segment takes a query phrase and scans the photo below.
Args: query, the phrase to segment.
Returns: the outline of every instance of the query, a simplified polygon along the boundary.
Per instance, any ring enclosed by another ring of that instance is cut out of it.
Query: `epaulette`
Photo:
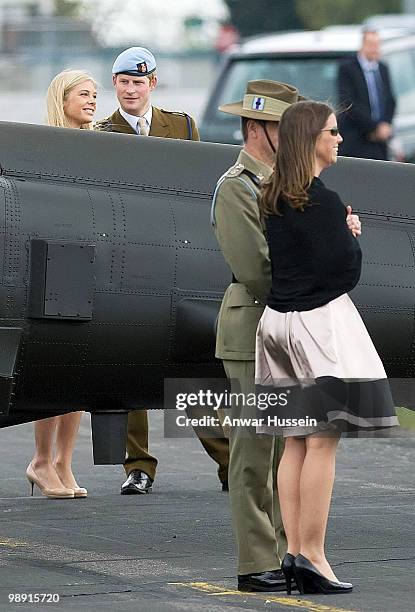
[[[192,140],[193,139],[192,118],[187,113],[178,111],[168,111],[160,108],[161,112],[178,116],[184,117],[186,121],[188,133],[188,140]]]
[[[95,122],[94,126],[95,130],[96,128],[109,127],[111,126],[110,117],[108,117]]]
[[[179,115],[185,117],[188,115],[184,112],[178,111],[172,111],[163,109],[159,109],[164,113],[166,113],[174,115]]]
[[[233,166],[224,174],[224,178],[232,178],[237,177],[243,174],[247,175],[256,186],[260,187],[265,178],[262,174],[257,175],[253,171],[249,170],[241,163],[238,163]]]
[[[217,195],[221,186],[226,180],[228,178],[236,178],[240,182],[244,184],[246,188],[250,191],[252,196],[256,201],[257,195],[251,184],[243,176],[244,174],[249,177],[254,184],[258,186],[261,184],[261,177],[256,176],[255,174],[245,168],[243,164],[238,162],[227,170],[220,178],[217,183],[213,196],[211,210],[211,223],[214,228],[215,224],[215,211]]]

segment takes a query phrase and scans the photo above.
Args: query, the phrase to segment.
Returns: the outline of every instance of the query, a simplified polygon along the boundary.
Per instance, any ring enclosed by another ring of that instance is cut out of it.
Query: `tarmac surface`
[[[163,439],[163,413],[153,412],[151,416],[151,449],[160,461],[153,494],[137,496],[119,496],[119,488],[124,476],[121,466],[93,466],[88,414],[83,419],[77,446],[74,469],[80,485],[88,487],[88,499],[48,500],[37,491],[32,499],[24,473],[33,451],[32,423],[1,430],[2,478],[0,487],[0,611],[16,609],[42,610],[104,610],[152,612],[179,611],[308,610],[315,612],[392,612],[413,610],[415,593],[415,515],[414,438],[342,440],[338,455],[338,466],[327,544],[328,556],[339,578],[356,584],[353,594],[328,596],[288,596],[284,593],[247,594],[236,591],[234,547],[226,493],[221,493],[214,464],[204,452],[197,439]],[[10,603],[10,595],[39,594],[59,594],[60,603]]]

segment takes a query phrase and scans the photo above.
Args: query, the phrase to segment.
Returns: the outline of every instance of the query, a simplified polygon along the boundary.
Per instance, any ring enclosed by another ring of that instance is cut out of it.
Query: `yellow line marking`
[[[4,538],[6,539],[0,540],[0,546],[15,548],[20,547],[25,547],[30,545],[26,542],[21,542],[8,538]]]
[[[404,407],[397,407],[396,410],[400,425],[402,427],[406,429],[415,430],[415,411]]]
[[[215,596],[227,596],[231,595],[244,598],[249,597],[253,597],[268,602],[273,602],[288,607],[307,610],[309,612],[355,612],[354,610],[334,607],[333,606],[316,603],[305,599],[296,599],[295,596],[291,597],[276,596],[271,594],[263,594],[259,593],[243,592],[236,590],[222,590],[219,585],[210,584],[205,582],[192,582],[188,583],[178,582],[169,583],[169,585],[185,587]]]

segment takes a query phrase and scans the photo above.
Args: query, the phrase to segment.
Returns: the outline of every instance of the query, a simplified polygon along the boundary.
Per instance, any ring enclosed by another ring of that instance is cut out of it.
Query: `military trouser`
[[[128,417],[127,436],[126,449],[127,447],[127,457],[124,466],[127,475],[134,470],[142,470],[154,480],[157,466],[158,460],[148,452],[148,416],[146,410],[129,411]]]
[[[280,510],[277,487],[277,467],[283,451],[283,440],[266,435],[256,435],[255,428],[231,426],[230,432],[229,492],[232,521],[236,539],[238,560],[238,574],[248,574],[278,569],[282,559],[286,552],[287,546]],[[248,394],[255,392],[255,361],[224,360],[223,364],[228,378],[239,382],[238,389],[233,388],[237,385],[232,384],[232,391]],[[232,417],[252,417],[252,407],[244,405],[238,407],[234,405],[230,411]]]
[[[128,417],[127,440],[127,457],[124,466],[127,475],[133,470],[142,470],[154,480],[155,477],[158,460],[148,452],[148,416],[146,410],[138,410],[129,412]],[[227,482],[228,478],[229,448],[229,443],[223,434],[222,428],[219,426],[213,433],[218,437],[205,437],[195,430],[198,436],[200,441],[208,454],[218,465],[218,477],[222,483]],[[190,408],[186,411],[189,417],[200,417],[204,415],[217,417],[217,413],[212,410],[195,408],[193,412]],[[213,434],[210,430],[209,434]]]
[[[218,478],[223,483],[228,483],[229,447],[229,441],[225,435],[220,422],[218,426],[210,426],[205,428],[201,427],[195,427],[194,430],[204,448],[208,454],[218,465]],[[217,412],[213,408],[205,407],[188,407],[185,412],[189,418],[200,418],[206,415],[207,417],[218,418]]]

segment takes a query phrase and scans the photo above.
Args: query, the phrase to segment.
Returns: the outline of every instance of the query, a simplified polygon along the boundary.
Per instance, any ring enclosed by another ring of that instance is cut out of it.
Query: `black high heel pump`
[[[281,565],[281,569],[285,577],[287,594],[291,596],[292,585],[295,589],[295,583],[294,566],[295,556],[287,552],[283,560]],[[291,584],[294,580],[294,585]]]
[[[321,593],[325,594],[342,593],[347,593],[352,591],[353,587],[351,583],[331,581],[321,574],[309,560],[300,554],[295,559],[293,569],[297,585],[301,594],[306,594]]]

